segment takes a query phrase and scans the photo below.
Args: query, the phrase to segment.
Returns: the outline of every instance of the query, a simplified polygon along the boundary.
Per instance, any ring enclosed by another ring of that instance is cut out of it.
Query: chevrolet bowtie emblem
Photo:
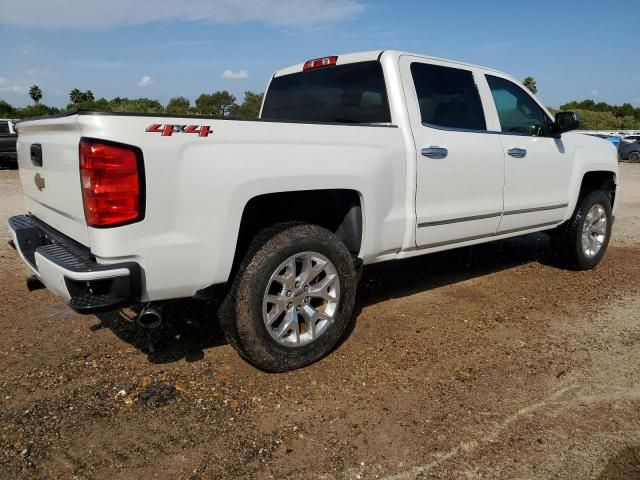
[[[36,173],[34,177],[34,182],[39,191],[42,191],[45,187],[45,178],[41,177],[40,173]]]

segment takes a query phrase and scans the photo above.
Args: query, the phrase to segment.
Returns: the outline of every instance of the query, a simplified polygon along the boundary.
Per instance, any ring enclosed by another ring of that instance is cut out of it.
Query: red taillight
[[[80,174],[85,216],[88,225],[94,227],[104,227],[115,226],[136,221],[142,218],[144,213],[144,204],[141,173],[143,168],[139,163],[141,156],[138,149],[122,145],[116,145],[96,140],[85,140],[80,141]]]
[[[338,56],[328,56],[330,57],[325,57],[307,61],[304,65],[303,70],[306,71],[306,70],[337,65]]]

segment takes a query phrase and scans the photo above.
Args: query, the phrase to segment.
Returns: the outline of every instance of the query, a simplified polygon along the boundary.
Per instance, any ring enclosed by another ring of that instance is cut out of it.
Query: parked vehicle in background
[[[628,135],[621,138],[621,143],[632,143],[640,141],[640,135]]]
[[[590,133],[586,134],[588,135],[604,139],[609,141],[617,148],[619,148],[621,141],[621,137],[615,135],[599,134]]]
[[[625,142],[620,145],[619,152],[619,158],[622,160],[633,162],[635,163],[640,162],[640,140],[633,142]]]
[[[220,322],[230,344],[249,362],[267,371],[286,371],[312,363],[334,350],[349,329],[362,265],[400,259],[541,231],[552,234],[559,257],[571,268],[585,270],[598,266],[607,248],[617,203],[618,167],[616,151],[609,143],[574,132],[580,121],[574,112],[558,112],[554,118],[530,90],[503,72],[468,64],[395,51],[377,51],[319,58],[278,71],[271,78],[258,121],[103,113],[82,111],[19,123],[18,146],[20,173],[28,214],[10,218],[9,226],[15,247],[33,274],[30,287],[46,287],[86,314],[144,303],[138,322],[157,324],[166,301],[221,292]]]
[[[0,119],[0,167],[10,166],[11,167],[17,167],[17,153],[16,149],[17,139],[17,134],[15,131],[15,126],[12,120],[8,119]]]

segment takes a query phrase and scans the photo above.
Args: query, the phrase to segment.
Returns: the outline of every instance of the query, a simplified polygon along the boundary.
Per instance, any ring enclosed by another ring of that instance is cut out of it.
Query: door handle
[[[512,148],[507,151],[508,155],[513,157],[516,158],[524,158],[527,154],[527,150],[523,148]]]
[[[447,148],[435,146],[426,147],[421,149],[421,154],[424,156],[435,159],[441,159],[447,157],[448,153]]]

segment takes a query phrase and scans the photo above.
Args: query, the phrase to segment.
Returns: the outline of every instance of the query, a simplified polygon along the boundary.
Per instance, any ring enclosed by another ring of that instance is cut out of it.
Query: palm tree
[[[30,87],[29,91],[29,95],[36,104],[39,104],[39,102],[42,98],[43,97],[43,93],[39,86],[35,85],[34,85]]]
[[[536,80],[531,76],[529,76],[524,79],[523,84],[524,86],[530,90],[533,94],[537,94],[537,89]]]
[[[95,98],[93,93],[91,90],[87,90],[87,91],[83,93],[83,102],[94,102],[95,100]]]
[[[77,88],[72,89],[69,94],[70,101],[71,103],[76,104],[80,103],[82,100],[82,92]]]

